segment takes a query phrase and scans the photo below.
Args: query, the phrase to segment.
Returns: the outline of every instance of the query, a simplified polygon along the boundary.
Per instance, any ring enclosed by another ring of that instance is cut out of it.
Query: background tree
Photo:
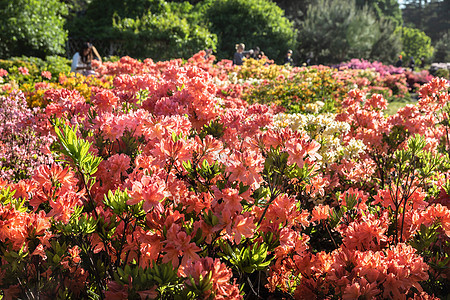
[[[377,41],[380,35],[380,31],[379,26],[373,13],[366,7],[362,9],[357,8],[354,1],[348,1],[340,0],[336,1],[326,0],[319,0],[315,5],[311,5],[308,10],[308,14],[302,24],[299,35],[300,46],[298,51],[302,56],[304,61],[311,57],[313,63],[323,63],[327,64],[338,63],[351,58],[369,58],[373,46]]]
[[[99,40],[118,39],[118,32],[114,27],[114,20],[128,18],[133,19],[138,18],[150,13],[156,14],[161,13],[166,2],[162,0],[92,0],[80,6],[81,10],[77,12],[75,17],[71,18],[67,25],[71,37],[77,39],[92,39]]]
[[[217,53],[220,58],[231,58],[235,50],[235,44],[240,43],[244,43],[247,50],[253,47],[259,46],[269,58],[274,59],[278,62],[282,62],[284,55],[288,49],[294,48],[296,44],[296,32],[293,28],[293,24],[285,17],[282,9],[277,6],[274,2],[267,0],[218,0],[214,1],[205,1],[204,6],[206,20],[210,25],[210,31],[218,36],[218,40]]]
[[[394,25],[399,26],[403,24],[402,13],[399,4],[397,0],[356,0],[356,5],[360,8],[367,6],[373,10],[376,14],[378,20],[385,19],[390,20]]]
[[[449,62],[450,60],[450,32],[444,34],[440,40],[436,43],[435,48],[433,59],[434,62]]]
[[[164,60],[174,58],[187,58],[202,49],[216,47],[216,36],[210,32],[203,21],[203,17],[199,10],[188,2],[168,2],[161,0],[90,0],[85,9],[80,11],[76,15],[69,23],[68,27],[72,38],[80,40],[91,40],[105,45],[109,44],[120,45],[120,49],[115,49],[119,55],[127,55],[137,58],[145,58],[149,57],[155,60]],[[71,0],[75,2],[84,0]],[[105,53],[106,49],[99,51]]]
[[[412,56],[416,59],[423,57],[427,60],[433,55],[433,48],[431,45],[431,38],[427,36],[424,32],[418,29],[406,27],[402,27],[398,29],[401,31],[402,48],[402,52],[404,56],[408,57],[408,58]]]
[[[49,0],[45,1],[33,0],[2,0],[0,3],[0,33],[0,57],[7,57],[24,55],[29,56],[34,56],[43,58],[48,55],[61,54],[64,52],[64,47],[67,36],[67,32],[64,28],[65,20],[64,16],[67,14],[67,8],[65,4],[57,0]]]
[[[403,9],[403,17],[405,26],[416,28],[425,32],[431,39],[433,44],[435,44],[446,33],[450,31],[450,20],[449,16],[450,8],[450,0],[407,0]]]
[[[149,57],[155,60],[164,60],[174,58],[188,58],[200,50],[210,48],[215,50],[217,41],[216,35],[211,33],[202,23],[202,18],[200,12],[187,2],[181,3],[166,3],[160,12],[156,13],[149,11],[141,17],[118,19],[114,23],[114,28],[118,30],[118,34],[124,42],[124,48],[128,50],[128,55],[139,58],[145,58]]]
[[[376,41],[373,45],[369,57],[371,60],[375,60],[390,64],[394,64],[398,59],[398,54],[401,53],[402,47],[401,32],[398,30],[396,25],[397,23],[387,19],[382,18],[378,22],[379,27],[378,36]]]
[[[300,24],[301,21],[303,21],[306,15],[308,7],[316,0],[274,0],[275,3],[281,8],[285,11],[285,16],[290,20],[296,25]]]

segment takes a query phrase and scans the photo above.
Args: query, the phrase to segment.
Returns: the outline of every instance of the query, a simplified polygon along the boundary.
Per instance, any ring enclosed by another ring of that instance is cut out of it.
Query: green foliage
[[[353,214],[353,211],[359,200],[355,194],[345,194],[345,201],[346,205],[339,206],[334,209],[330,211],[330,219],[329,217],[331,227],[334,228],[343,220],[343,216],[346,219]]]
[[[218,118],[215,120],[211,120],[209,124],[205,124],[202,129],[198,136],[202,139],[204,139],[207,135],[211,135],[214,137],[218,139],[222,137],[224,134],[224,130],[225,130],[223,125]]]
[[[429,273],[431,276],[424,285],[429,289],[435,291],[437,297],[443,298],[448,294],[449,282],[439,278],[439,274],[446,272],[448,268],[448,264],[450,261],[450,255],[448,251],[450,247],[450,241],[447,239],[443,241],[441,240],[440,236],[443,235],[442,224],[436,221],[436,223],[428,227],[422,224],[412,240],[410,241],[410,245],[415,248],[418,252],[430,266],[434,271]]]
[[[174,58],[188,58],[200,50],[207,48],[216,48],[216,36],[209,31],[203,23],[203,19],[199,11],[193,6],[187,2],[179,3],[172,3],[161,0],[128,0],[124,1],[114,0],[93,0],[87,7],[82,17],[70,19],[68,23],[69,32],[72,37],[82,39],[89,37],[96,40],[119,41],[128,55],[137,58],[151,58],[155,60],[162,60]]]
[[[90,192],[90,191],[96,180],[93,174],[95,174],[102,159],[101,157],[96,156],[89,152],[92,143],[77,137],[77,131],[78,127],[73,128],[60,119],[52,120],[54,126],[55,132],[59,140],[60,148],[60,153],[64,154],[75,167],[77,171],[81,176],[82,182],[87,191],[89,202],[88,209],[89,211],[94,209],[94,200]]]
[[[402,10],[403,14],[404,25],[422,30],[431,38],[433,44],[439,40],[444,34],[450,31],[450,23],[448,15],[450,10],[450,1],[446,0],[435,0],[431,1],[415,0],[402,1],[407,2]]]
[[[55,228],[60,232],[65,235],[69,236],[76,235],[88,235],[94,233],[97,227],[98,220],[95,220],[92,216],[90,217],[83,213],[83,207],[75,207],[74,211],[70,217],[70,221],[66,224],[62,222],[55,224]]]
[[[48,55],[60,54],[64,52],[64,47],[67,36],[67,32],[63,28],[65,21],[64,17],[67,13],[67,8],[65,4],[57,0],[38,1],[40,0],[5,0],[0,2],[0,18],[2,21],[0,24],[0,57],[7,57],[24,55],[31,56],[44,57]]]
[[[227,243],[221,243],[221,248],[223,252],[221,256],[228,261],[229,261],[232,266],[241,272],[250,274],[256,271],[262,271],[266,269],[269,265],[273,258],[274,257],[268,258],[268,245],[264,243],[260,245],[257,241],[255,244],[240,248],[236,246],[237,247],[232,247]]]
[[[201,158],[195,156],[194,154],[193,163],[189,160],[182,163],[183,168],[187,171],[186,179],[191,185],[194,190],[201,191],[207,191],[213,179],[223,171],[223,167],[220,163],[214,162],[211,166],[205,158],[200,164]]]
[[[5,190],[5,188],[0,189],[0,204],[4,206],[8,205],[15,209],[15,210],[23,212],[27,209],[24,205],[25,201],[25,199],[20,200],[13,197],[16,191],[17,190],[10,190],[12,189],[8,186]]]
[[[269,58],[273,59],[281,63],[284,55],[288,49],[294,48],[296,44],[296,32],[291,22],[284,16],[284,12],[273,2],[266,0],[223,0],[211,1],[205,1],[204,7],[206,20],[210,25],[210,31],[218,36],[218,41],[217,53],[219,58],[231,58],[235,50],[236,43],[244,43],[248,49],[259,46]]]
[[[450,31],[449,31],[441,37],[435,46],[435,51],[433,57],[433,61],[436,62],[446,62],[450,61]],[[446,77],[444,76],[439,76],[442,77]]]
[[[320,70],[311,68],[307,68],[297,73],[290,78],[278,77],[263,84],[257,85],[248,92],[244,94],[242,98],[251,103],[258,102],[256,103],[267,104],[273,103],[283,106],[289,113],[307,112],[309,106],[316,106],[320,112],[332,112],[339,106],[338,101],[345,96],[349,89],[341,83],[333,79],[334,73],[333,69],[324,69]],[[323,102],[323,106],[319,107],[317,103]]]
[[[62,73],[66,74],[70,72],[71,66],[71,61],[68,59],[64,57],[58,56],[47,56],[45,59],[45,66],[44,70],[46,70],[52,73],[52,75],[55,79],[56,80],[57,79],[59,74]]]
[[[117,272],[114,275],[114,280],[122,285],[129,285],[130,281],[133,283],[128,290],[129,295],[129,299],[140,299],[138,291],[150,290],[154,286],[159,295],[158,299],[170,299],[182,293],[182,281],[177,275],[177,273],[170,262],[165,264],[155,264],[151,267],[143,269],[142,267],[135,265],[127,265],[123,268],[117,268]]]
[[[403,49],[402,54],[406,57],[410,57],[419,58],[423,57],[426,59],[430,58],[433,54],[433,48],[431,45],[431,39],[422,31],[418,29],[406,27],[401,27],[398,29],[401,33],[402,47]]]
[[[122,19],[123,18],[129,18],[133,19],[139,17],[148,12],[157,13],[161,12],[166,2],[162,0],[128,0],[124,1],[120,0],[92,0],[82,11],[81,16],[73,17],[68,20],[67,26],[70,36],[75,38],[86,39],[86,37],[102,40],[108,39],[115,40],[120,40],[120,36],[117,36],[117,30],[113,28],[114,18]],[[79,7],[80,11],[83,8]]]
[[[398,0],[356,0],[357,6],[361,8],[366,5],[375,12],[378,19],[386,19],[394,23],[397,27],[403,23],[402,14],[399,5]]]
[[[128,50],[128,54],[134,57],[143,58],[149,57],[156,60],[162,60],[174,58],[188,58],[200,50],[203,49],[216,47],[216,36],[200,23],[200,18],[198,12],[194,11],[193,6],[187,3],[181,4],[166,4],[160,13],[153,13],[149,11],[140,17],[132,18],[117,18],[114,23],[113,27],[118,31],[124,41],[124,46]]]
[[[299,33],[300,46],[298,50],[304,58],[312,58],[313,62],[318,63],[338,63],[355,57],[368,59],[375,43],[380,39],[380,27],[373,13],[366,6],[362,9],[357,9],[354,1],[346,1],[342,0],[336,1],[320,0],[313,6],[309,6],[308,15],[302,23],[302,28]]]
[[[398,150],[393,153],[393,171],[388,181],[388,187],[391,192],[395,209],[392,213],[393,217],[394,239],[396,243],[398,241],[403,242],[403,229],[407,204],[416,190],[418,186],[423,186],[428,183],[428,180],[434,176],[438,170],[444,172],[450,169],[450,162],[448,153],[443,155],[439,154],[434,154],[425,150],[426,142],[424,136],[416,135],[408,141],[407,149]],[[399,190],[395,192],[394,187],[397,187]],[[400,232],[397,231],[400,227]]]
[[[140,202],[134,205],[128,205],[127,202],[130,198],[126,190],[122,192],[119,188],[113,193],[110,189],[105,197],[104,201],[105,205],[111,209],[113,213],[117,215],[120,218],[125,220],[128,218],[133,218],[140,219],[146,215],[143,209],[143,202]]]
[[[59,139],[61,146],[61,152],[69,158],[70,158],[78,170],[87,175],[92,175],[96,172],[99,165],[102,159],[93,155],[89,152],[88,152],[92,143],[77,137],[77,127],[73,128],[70,126],[65,124],[60,118],[55,121],[55,132]]]
[[[383,18],[378,21],[379,29],[378,36],[376,41],[373,45],[369,57],[374,60],[379,61],[386,63],[393,64],[396,62],[398,55],[401,51],[402,47],[401,36],[400,32],[396,30],[396,23],[388,19]]]
[[[37,57],[29,57],[24,56],[20,57],[12,57],[6,60],[0,59],[0,68],[7,70],[9,74],[8,73],[9,80],[13,81],[13,80],[21,84],[27,82],[32,83],[44,80],[41,76],[41,71],[49,71],[52,75],[51,81],[57,81],[59,73],[63,73],[67,74],[70,70],[70,61],[64,57],[58,56],[47,56],[45,60]],[[23,76],[18,69],[20,67],[25,67],[29,70],[29,75]]]

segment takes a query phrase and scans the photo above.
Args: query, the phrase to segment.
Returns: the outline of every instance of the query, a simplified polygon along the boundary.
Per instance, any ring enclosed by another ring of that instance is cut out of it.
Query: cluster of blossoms
[[[340,69],[356,69],[361,70],[372,69],[379,73],[380,75],[393,74],[400,74],[405,72],[405,69],[401,67],[397,67],[390,65],[384,65],[383,63],[376,61],[372,62],[362,59],[351,59],[350,61],[341,63],[337,67]]]
[[[340,70],[353,69],[358,70],[362,70],[365,72],[372,72],[378,74],[378,81],[383,81],[387,83],[388,87],[393,88],[395,83],[403,82],[402,85],[397,85],[398,88],[403,88],[403,85],[406,81],[407,86],[410,90],[414,90],[418,89],[421,85],[430,82],[433,77],[427,70],[422,70],[417,72],[407,69],[400,67],[395,67],[391,65],[385,65],[378,61],[370,62],[366,60],[353,59],[348,62],[343,62],[336,67]],[[364,76],[360,78],[368,78]]]
[[[30,176],[18,181],[0,179],[0,288],[5,299],[23,298],[174,299],[242,299],[246,297],[313,299],[339,298],[434,299],[445,294],[449,285],[450,211],[448,116],[448,83],[436,78],[420,89],[418,106],[407,106],[391,117],[383,116],[387,103],[382,95],[369,95],[358,89],[350,90],[337,114],[281,115],[276,107],[246,102],[228,86],[217,86],[217,82],[227,82],[224,72],[240,72],[225,62],[216,67],[200,53],[186,63],[179,60],[155,63],[149,59],[141,62],[126,57],[117,62],[103,64],[96,79],[87,79],[82,92],[75,87],[61,86],[65,81],[78,82],[83,79],[62,78],[59,85],[41,86],[44,109],[34,111],[33,128],[43,136],[50,135],[54,141],[51,148],[57,160],[37,166]],[[311,70],[296,70],[302,77],[311,74],[329,74],[327,69],[316,67]],[[15,118],[11,125],[21,124]],[[314,75],[307,85],[317,80]]]
[[[24,94],[20,92],[11,93],[8,97],[0,96],[0,178],[16,181],[29,177],[38,166],[48,164],[53,162],[53,157],[48,149],[53,140],[49,134],[42,134],[33,122],[34,113],[27,107]]]
[[[274,116],[273,127],[277,130],[288,127],[295,131],[301,131],[307,133],[309,136],[320,144],[320,148],[318,152],[322,157],[317,161],[321,164],[331,164],[343,158],[348,159],[358,158],[365,151],[365,145],[361,140],[351,139],[344,141],[345,135],[350,131],[350,127],[349,123],[336,121],[334,114],[321,114],[317,115],[309,114],[290,114],[280,113]]]

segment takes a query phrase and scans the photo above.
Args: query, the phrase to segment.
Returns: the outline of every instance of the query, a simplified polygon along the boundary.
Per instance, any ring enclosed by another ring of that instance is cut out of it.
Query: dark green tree
[[[400,31],[396,30],[396,23],[383,18],[378,21],[379,27],[379,32],[378,37],[376,41],[373,45],[370,55],[370,59],[380,61],[389,64],[393,64],[397,61],[399,52],[401,54],[402,46],[401,35]]]
[[[394,24],[399,27],[403,22],[402,15],[399,4],[397,0],[356,0],[356,5],[360,8],[367,6],[372,9],[376,14],[376,15],[379,20],[384,19],[390,20]]]
[[[232,58],[237,43],[244,43],[248,49],[259,46],[269,58],[274,59],[278,62],[282,62],[284,55],[288,49],[292,49],[296,44],[296,33],[291,22],[285,17],[282,9],[277,6],[274,2],[267,0],[211,0],[205,2],[204,7],[206,20],[210,25],[210,31],[218,36],[218,42],[217,53],[220,58]]]
[[[182,3],[167,3],[159,13],[152,13],[149,11],[141,17],[118,19],[114,22],[114,27],[122,39],[128,55],[138,58],[144,58],[149,57],[155,60],[165,60],[173,58],[188,58],[202,49],[211,48],[215,50],[217,41],[216,35],[211,33],[201,22],[202,20],[200,12],[194,9],[192,5],[187,2]]]
[[[448,33],[444,34],[440,40],[436,43],[435,48],[433,59],[434,62],[446,62],[450,61],[450,30]]]
[[[442,36],[450,30],[450,20],[449,16],[450,8],[450,0],[408,0],[402,10],[403,12],[403,17],[405,26],[416,28],[422,30],[432,39],[433,44],[440,40]]]
[[[78,6],[79,10],[73,18],[68,22],[67,26],[70,37],[77,39],[93,40],[102,40],[119,39],[118,32],[114,27],[114,20],[128,18],[132,19],[139,18],[149,13],[157,14],[163,11],[163,7],[167,3],[163,0],[93,0]]]
[[[67,13],[67,8],[65,4],[57,0],[49,0],[45,1],[35,0],[1,0],[0,5],[0,57],[7,57],[24,55],[29,56],[34,56],[43,58],[48,55],[59,54],[64,53],[64,47],[67,37],[67,33],[64,29],[65,19],[64,17]]]
[[[302,23],[302,27],[299,34],[300,45],[299,50],[304,60],[311,58],[313,63],[320,63],[329,64],[338,63],[353,58],[360,58],[369,59],[374,44],[378,41],[380,34],[380,28],[375,16],[368,8],[358,9],[353,1],[337,0],[333,1],[329,0],[318,0],[315,4],[309,7],[307,16]]]
[[[281,8],[285,11],[285,13],[286,17],[297,25],[298,24],[303,20],[306,15],[308,6],[314,2],[316,0],[274,0],[275,3]]]

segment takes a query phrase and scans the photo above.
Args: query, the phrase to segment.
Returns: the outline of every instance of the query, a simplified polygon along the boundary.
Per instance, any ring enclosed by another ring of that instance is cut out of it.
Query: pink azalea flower
[[[162,202],[166,197],[170,195],[166,190],[166,186],[163,180],[161,180],[157,175],[150,176],[144,175],[140,181],[136,181],[132,183],[132,188],[130,192],[130,198],[127,203],[130,205],[134,205],[143,200],[144,202],[143,208],[147,212],[151,210],[152,208],[161,213],[163,212],[164,208]]]
[[[29,70],[25,67],[18,67],[18,71],[23,75],[29,75]]]
[[[41,74],[42,77],[48,79],[49,81],[52,77],[52,76],[51,72],[47,71],[42,71]]]

